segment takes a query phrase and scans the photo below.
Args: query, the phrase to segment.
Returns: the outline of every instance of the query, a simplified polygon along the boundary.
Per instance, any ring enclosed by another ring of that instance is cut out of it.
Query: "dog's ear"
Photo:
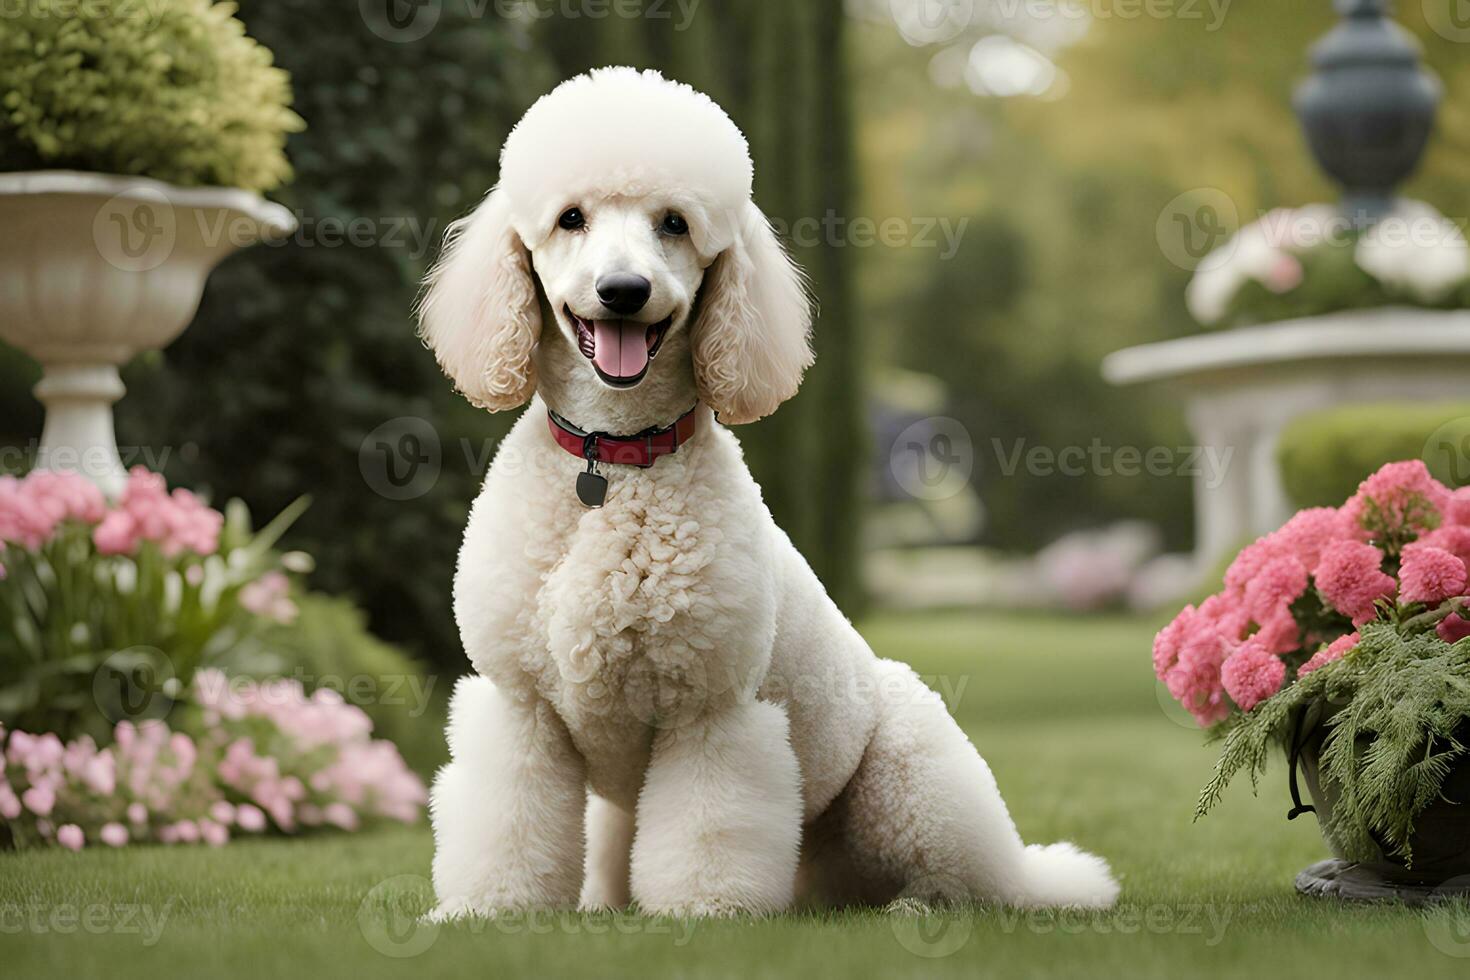
[[[796,392],[805,369],[814,361],[809,344],[811,309],[802,274],[781,246],[762,211],[753,203],[747,203],[737,222],[733,244],[719,254],[706,272],[691,337],[696,383],[700,397],[727,425],[751,422],[770,414]]]
[[[541,332],[541,315],[528,251],[511,225],[508,202],[501,191],[492,191],[474,212],[450,225],[438,260],[426,278],[426,289],[419,306],[420,334],[458,390],[473,404],[495,412],[518,407],[534,394],[535,378],[532,353]]]

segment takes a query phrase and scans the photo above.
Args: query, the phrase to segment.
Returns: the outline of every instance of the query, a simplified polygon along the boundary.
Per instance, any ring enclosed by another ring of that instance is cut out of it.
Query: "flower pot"
[[[1298,762],[1324,839],[1335,858],[1311,865],[1296,877],[1296,890],[1307,895],[1358,900],[1399,900],[1413,904],[1454,896],[1470,896],[1470,758],[1461,758],[1447,777],[1440,798],[1423,810],[1415,821],[1410,843],[1413,856],[1412,868],[1381,845],[1368,860],[1350,860],[1330,828],[1338,792],[1335,784],[1321,776],[1320,757],[1329,718],[1339,709],[1315,704],[1300,717],[1293,736],[1297,746],[1296,758],[1291,761],[1293,796],[1297,794],[1295,774]],[[1470,718],[1456,735],[1462,741],[1470,737]],[[1310,809],[1299,805],[1292,817]]]
[[[292,231],[297,223],[286,209],[245,190],[229,188],[182,188],[146,178],[63,171],[0,173],[0,338],[39,360],[45,372],[34,392],[48,409],[37,466],[81,472],[111,494],[120,490],[125,476],[113,429],[112,404],[125,393],[117,368],[139,352],[163,348],[183,331],[196,312],[206,278],[219,262],[238,248]]]

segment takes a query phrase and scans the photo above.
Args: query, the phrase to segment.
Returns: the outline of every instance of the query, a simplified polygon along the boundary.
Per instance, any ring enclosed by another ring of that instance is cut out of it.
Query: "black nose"
[[[595,285],[600,301],[609,311],[621,316],[627,316],[638,312],[647,302],[651,293],[651,284],[645,277],[630,273],[619,272],[605,275],[598,279]]]

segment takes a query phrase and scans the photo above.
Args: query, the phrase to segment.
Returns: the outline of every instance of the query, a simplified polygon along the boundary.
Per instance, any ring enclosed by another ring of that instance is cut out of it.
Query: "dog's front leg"
[[[693,916],[768,913],[786,908],[793,899],[800,844],[802,805],[798,764],[790,744],[786,714],[776,705],[753,701],[728,706],[656,735],[647,776],[638,802],[632,860],[632,895],[645,911]]]
[[[436,776],[430,804],[436,846],[432,872],[439,904],[431,916],[440,920],[536,908],[563,908],[575,906],[581,886],[585,766],[560,718],[544,701],[519,702],[506,697],[485,677],[467,677],[458,684],[450,711],[449,738],[452,760]]]

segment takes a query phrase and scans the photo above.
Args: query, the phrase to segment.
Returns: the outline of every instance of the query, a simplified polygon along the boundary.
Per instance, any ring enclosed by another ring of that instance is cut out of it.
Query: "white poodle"
[[[1109,906],[1118,890],[1104,861],[1068,845],[1024,846],[986,765],[935,695],[903,664],[876,658],[770,515],[726,425],[761,419],[794,393],[811,358],[804,283],[751,198],[752,168],[743,134],[711,99],[653,73],[613,67],[568,80],[534,105],[504,143],[500,183],[473,213],[453,226],[421,304],[422,335],[466,398],[494,412],[532,403],[500,447],[468,522],[453,598],[463,643],[478,674],[458,684],[448,732],[452,757],[432,788],[438,918],[538,907],[626,906],[690,916],[777,912],[800,900],[833,903],[960,899],[1020,905]]]

